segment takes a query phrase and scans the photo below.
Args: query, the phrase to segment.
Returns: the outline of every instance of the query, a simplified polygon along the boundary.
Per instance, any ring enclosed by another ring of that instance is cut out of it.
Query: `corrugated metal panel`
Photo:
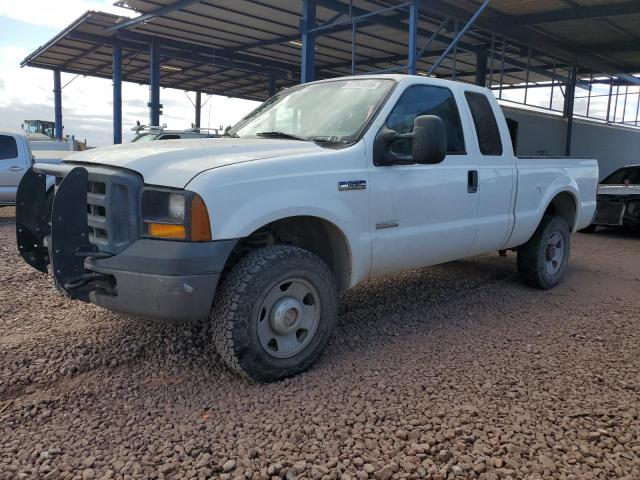
[[[139,34],[216,49],[215,53],[199,53],[192,60],[177,52],[163,57],[163,63],[183,70],[179,72],[161,71],[161,86],[185,89],[200,89],[204,92],[263,99],[268,97],[269,71],[278,73],[278,87],[296,84],[299,75],[300,47],[297,43],[302,0],[209,0],[198,2],[126,29],[132,35]],[[616,73],[615,69],[640,72],[640,44],[636,36],[640,28],[640,13],[527,25],[514,29],[508,24],[514,19],[520,21],[528,16],[556,12],[563,14],[573,8],[627,4],[630,0],[579,0],[569,3],[564,0],[493,0],[489,9],[478,24],[463,37],[457,50],[456,79],[474,81],[476,53],[465,51],[465,45],[485,49],[496,39],[509,38],[503,81],[508,84],[524,82],[528,75],[514,66],[527,64],[549,71],[554,63],[558,63],[557,74],[567,75],[566,64],[573,63],[587,71],[597,64],[605,67],[595,73]],[[111,74],[111,42],[116,34],[104,30],[127,19],[101,12],[87,12],[52,41],[26,58],[23,64],[109,78]],[[384,22],[358,24],[355,50],[357,71],[363,72],[405,66],[408,46],[408,20],[395,10],[380,15]],[[351,74],[351,28],[319,36],[317,41],[316,72],[319,78]],[[442,19],[454,13],[463,20],[469,17],[480,2],[476,0],[435,0],[424,3],[420,10],[418,47],[424,45],[429,35],[437,29]],[[123,79],[144,83],[148,82],[148,55],[145,44],[128,39],[142,51],[123,46]],[[450,26],[430,46],[429,51],[417,63],[418,71],[426,71],[456,33]],[[175,3],[170,0],[127,0],[127,5],[136,12],[147,13]],[[591,53],[580,45],[616,44],[636,41],[637,49],[626,47],[624,51]],[[372,11],[388,6],[401,4],[404,0],[353,0],[354,7]],[[336,13],[319,0],[317,19],[320,24],[336,18]],[[453,75],[454,61],[448,57],[436,73],[445,78]],[[492,70],[495,82],[502,68],[500,47],[496,49]],[[547,80],[546,76],[531,70],[528,77],[530,82]],[[293,39],[265,45],[258,43],[285,37]],[[254,66],[247,71],[228,61],[234,61]],[[339,0],[338,4],[348,10],[349,0]],[[527,48],[530,44],[535,48],[529,61]],[[94,36],[90,41],[76,34],[88,34]],[[398,26],[387,25],[391,17]]]

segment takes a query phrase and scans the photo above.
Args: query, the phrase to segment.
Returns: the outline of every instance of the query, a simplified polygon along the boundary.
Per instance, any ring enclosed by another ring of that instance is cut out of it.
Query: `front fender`
[[[341,181],[368,181],[363,143],[341,151],[331,151],[321,156],[301,158],[290,158],[228,166],[198,175],[185,188],[198,193],[204,200],[210,215],[213,238],[219,240],[244,238],[264,226],[275,221],[292,217],[305,216],[315,217],[329,222],[342,232],[352,254],[352,279],[359,280],[368,277],[371,260],[371,242],[368,225],[369,219],[369,191],[365,189],[342,191],[338,188]]]

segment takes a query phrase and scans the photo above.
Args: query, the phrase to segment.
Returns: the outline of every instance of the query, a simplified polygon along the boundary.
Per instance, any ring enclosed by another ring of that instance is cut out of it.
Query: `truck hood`
[[[627,186],[623,185],[608,185],[600,184],[598,188],[598,195],[616,195],[620,196],[633,195],[640,195],[640,185],[631,185]]]
[[[242,138],[210,138],[204,139],[164,140],[109,146],[76,153],[65,159],[64,163],[86,163],[126,168],[140,173],[147,184],[159,185],[182,188],[196,175],[207,170],[250,161],[319,152],[324,149],[314,143],[294,140]]]

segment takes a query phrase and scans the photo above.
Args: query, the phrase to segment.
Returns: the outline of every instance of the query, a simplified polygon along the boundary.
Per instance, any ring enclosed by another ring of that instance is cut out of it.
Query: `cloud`
[[[0,86],[3,90],[0,100],[0,130],[18,130],[25,119],[53,120],[53,76],[51,71],[29,67],[19,68],[19,62],[28,52],[24,48],[13,45],[0,46]],[[88,140],[90,146],[100,146],[112,143],[112,86],[109,80],[71,75],[62,73],[63,92],[62,97],[64,133]],[[257,102],[215,96],[207,103],[202,112],[203,127],[234,124],[256,106]],[[143,124],[148,123],[148,87],[132,83],[123,83],[123,135],[125,142],[135,135],[131,130],[138,119]],[[161,123],[166,123],[169,128],[180,129],[189,128],[194,120],[193,106],[182,90],[161,89],[161,101],[164,105],[164,114],[161,118]],[[203,102],[209,97],[203,96]]]
[[[133,11],[114,6],[110,0],[66,0],[62,2],[47,0],[30,0],[26,2],[14,0],[0,0],[0,15],[27,23],[57,29],[61,29],[67,26],[87,10],[99,10],[126,16],[135,16]]]

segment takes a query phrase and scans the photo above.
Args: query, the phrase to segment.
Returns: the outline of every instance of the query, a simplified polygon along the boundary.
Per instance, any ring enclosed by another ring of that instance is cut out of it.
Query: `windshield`
[[[140,134],[134,138],[131,142],[140,142],[151,141],[155,140],[158,136],[157,134],[145,133],[141,134]]]
[[[610,185],[621,185],[625,184],[634,185],[640,185],[640,166],[634,166],[632,167],[624,167],[617,170],[602,181],[601,184]]]
[[[257,108],[229,131],[227,135],[243,137],[282,138],[343,143],[356,142],[394,85],[394,81],[386,79],[363,79],[361,80],[340,80],[300,86],[278,93]]]

